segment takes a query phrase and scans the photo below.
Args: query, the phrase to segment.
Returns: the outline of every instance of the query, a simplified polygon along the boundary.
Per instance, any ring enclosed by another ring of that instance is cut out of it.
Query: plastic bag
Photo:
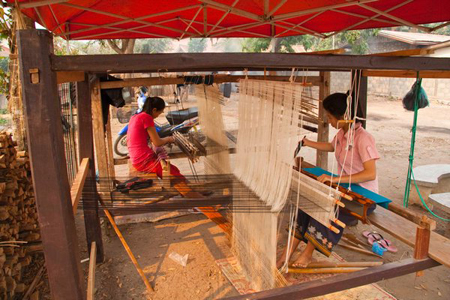
[[[413,111],[414,111],[414,103],[416,98],[416,94],[417,84],[421,84],[421,79],[420,79],[415,82],[410,90],[404,97],[402,103],[403,101],[403,106],[406,110]],[[418,109],[420,109],[429,106],[429,103],[427,95],[424,89],[423,89],[421,85],[419,89]]]

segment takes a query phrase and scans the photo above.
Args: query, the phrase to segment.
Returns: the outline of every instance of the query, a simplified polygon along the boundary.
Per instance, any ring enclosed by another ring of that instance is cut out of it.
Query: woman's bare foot
[[[299,258],[292,264],[293,267],[300,268],[304,268],[308,266],[308,265],[312,260],[312,255],[315,248],[313,244],[310,242],[309,241],[305,249],[301,254]]]

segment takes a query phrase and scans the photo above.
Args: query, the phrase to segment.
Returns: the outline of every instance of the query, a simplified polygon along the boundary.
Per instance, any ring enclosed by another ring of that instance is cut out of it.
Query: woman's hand
[[[306,136],[301,140],[303,141],[301,141],[303,146],[305,146],[309,147],[310,145],[310,140],[307,139]]]
[[[170,144],[171,143],[175,143],[175,137],[171,136],[170,136],[168,137],[167,138],[167,142],[165,143]]]
[[[320,182],[323,183],[324,183],[328,181],[328,182],[333,183],[332,177],[328,175],[324,174],[323,174],[321,175],[316,179]]]

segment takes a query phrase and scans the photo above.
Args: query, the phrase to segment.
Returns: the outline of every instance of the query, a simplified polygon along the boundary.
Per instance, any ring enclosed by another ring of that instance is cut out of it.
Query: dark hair
[[[144,94],[148,92],[148,88],[144,86],[140,86],[139,89],[142,94]]]
[[[323,101],[323,106],[325,110],[338,119],[343,117],[347,109],[347,99],[349,92],[345,93],[347,94],[341,93],[334,93],[326,97]],[[352,107],[351,118],[354,118],[356,111],[358,117],[362,117],[361,107],[355,108],[355,100],[352,96]]]
[[[150,115],[152,114],[153,109],[155,109],[158,111],[160,111],[164,109],[165,107],[165,102],[162,98],[158,97],[147,97],[143,106],[143,107],[142,111],[145,112]]]

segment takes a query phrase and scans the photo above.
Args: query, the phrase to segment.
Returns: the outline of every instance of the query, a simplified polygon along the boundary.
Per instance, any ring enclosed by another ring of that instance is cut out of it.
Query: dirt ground
[[[239,295],[216,265],[214,261],[231,255],[227,239],[217,226],[200,214],[190,214],[185,216],[151,223],[120,225],[121,230],[155,290],[150,296],[146,294],[145,287],[117,237],[113,231],[104,235],[104,242],[106,261],[97,267],[96,284],[96,299],[211,299]],[[374,135],[381,158],[377,163],[379,177],[380,193],[398,203],[402,203],[408,161],[413,113],[404,111],[399,100],[394,101],[376,97],[370,97],[368,103],[368,116],[367,129]],[[436,163],[450,163],[450,106],[432,103],[430,107],[420,111],[415,156],[415,166]],[[398,299],[450,299],[450,269],[441,266],[425,271],[425,276],[417,278],[412,274],[379,282],[381,287]],[[228,130],[232,131],[237,129],[237,97],[233,96],[224,106],[224,121]],[[391,239],[400,250],[395,254],[389,253],[384,255],[382,260],[387,263],[412,256],[413,249],[409,247],[385,233],[382,234]],[[347,261],[373,261],[378,259],[350,251],[338,246],[335,251]],[[88,257],[84,236],[84,223],[80,212],[76,217],[82,259]],[[168,257],[171,252],[189,256],[186,267],[179,265]],[[345,229],[359,237],[364,230],[378,230],[368,224]],[[450,225],[439,222],[437,232],[450,238]],[[190,170],[185,160],[175,160],[174,164],[179,166],[182,172],[189,174]],[[314,163],[314,152],[304,149],[304,156],[307,161]],[[116,166],[117,174],[126,174],[126,166]],[[113,124],[113,138],[122,125]],[[412,206],[413,210],[425,213],[421,208]],[[448,218],[444,212],[436,210],[436,213]],[[202,168],[198,162],[197,172],[201,172]],[[330,167],[333,158],[330,154],[329,161]],[[357,299],[366,299],[363,294]],[[309,134],[308,138],[315,138],[313,134]],[[336,132],[331,130],[330,137]],[[87,262],[83,267],[87,270]]]

